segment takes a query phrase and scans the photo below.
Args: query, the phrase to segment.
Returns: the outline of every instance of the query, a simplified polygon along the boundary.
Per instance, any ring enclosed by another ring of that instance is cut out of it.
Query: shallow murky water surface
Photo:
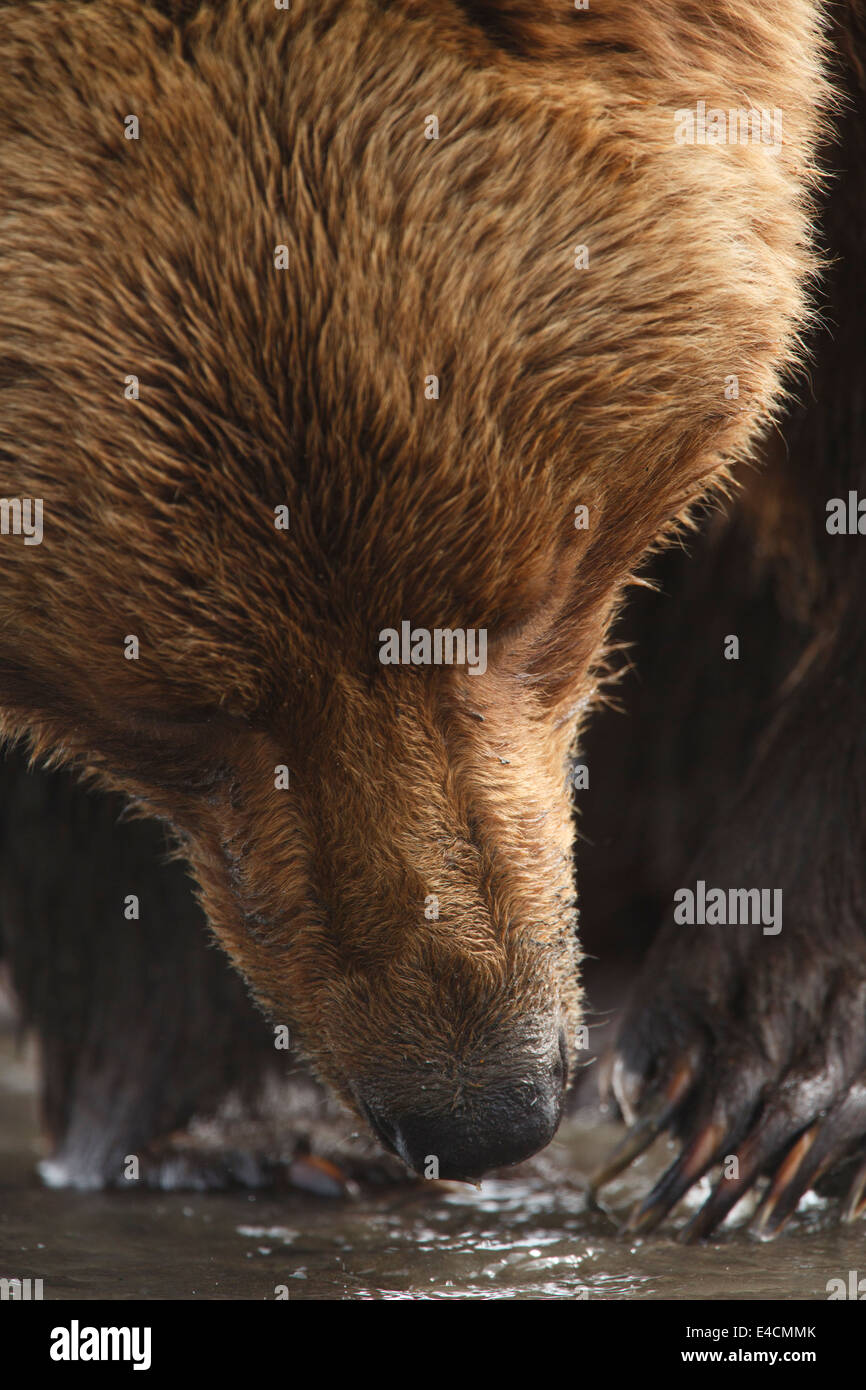
[[[536,1165],[509,1180],[486,1181],[480,1188],[437,1183],[342,1202],[301,1195],[228,1194],[74,1193],[42,1189],[33,1175],[38,1150],[31,1068],[9,1059],[0,1070],[0,1277],[43,1278],[45,1299],[274,1299],[277,1285],[287,1285],[290,1299],[752,1299],[825,1300],[827,1280],[866,1266],[866,1227],[835,1228],[831,1210],[813,1197],[785,1235],[771,1245],[758,1242],[734,1226],[711,1245],[691,1249],[676,1244],[674,1224],[662,1235],[636,1242],[619,1234],[617,1225],[666,1159],[664,1146],[606,1193],[606,1210],[592,1209],[585,1196],[585,1178],[621,1132],[600,1122],[572,1122]]]

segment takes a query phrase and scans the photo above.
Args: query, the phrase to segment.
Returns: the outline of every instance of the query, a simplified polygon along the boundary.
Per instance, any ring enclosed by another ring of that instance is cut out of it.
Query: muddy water
[[[606,1194],[607,1210],[592,1209],[585,1196],[585,1177],[620,1132],[590,1115],[571,1122],[541,1160],[512,1179],[485,1182],[480,1189],[442,1184],[344,1201],[301,1196],[68,1193],[41,1189],[32,1173],[38,1152],[32,1066],[11,1058],[0,1067],[0,1277],[42,1278],[45,1299],[274,1299],[276,1286],[286,1285],[291,1299],[739,1299],[824,1300],[827,1280],[866,1267],[866,1227],[840,1230],[831,1223],[832,1210],[812,1197],[780,1241],[761,1245],[734,1224],[713,1245],[684,1249],[668,1233],[637,1243],[618,1234],[617,1224],[666,1158],[665,1151],[650,1156]]]

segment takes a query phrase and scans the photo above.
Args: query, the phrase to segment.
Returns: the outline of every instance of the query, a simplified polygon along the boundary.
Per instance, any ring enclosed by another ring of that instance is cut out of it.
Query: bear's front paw
[[[679,1234],[687,1242],[709,1236],[762,1175],[770,1178],[753,1219],[753,1228],[764,1238],[774,1237],[791,1217],[804,1193],[828,1175],[848,1178],[843,1218],[851,1221],[866,1210],[866,943],[857,931],[828,951],[826,935],[787,929],[784,937],[763,935],[760,927],[664,928],[652,952],[603,1073],[603,1093],[612,1091],[630,1128],[625,1138],[593,1181],[595,1191],[621,1172],[667,1130],[683,1145],[679,1155],[631,1215],[626,1229],[643,1235],[658,1225],[698,1180],[718,1165],[722,1170],[710,1197]]]
[[[214,1192],[242,1189],[303,1192],[326,1198],[342,1198],[377,1190],[414,1185],[417,1181],[396,1158],[378,1152],[365,1140],[333,1144],[333,1133],[323,1128],[322,1138],[329,1156],[312,1151],[308,1137],[271,1133],[266,1125],[250,1122],[233,1130],[212,1120],[191,1125],[126,1152],[115,1149],[103,1155],[72,1139],[37,1167],[46,1186],[84,1190],[145,1188],[150,1190]]]
[[[373,1158],[352,1151],[329,1158],[313,1153],[304,1139],[289,1145],[289,1152],[277,1152],[276,1148],[232,1147],[204,1144],[184,1132],[150,1145],[141,1156],[138,1178],[142,1186],[170,1190],[215,1191],[237,1189],[293,1190],[327,1198],[350,1197],[363,1190],[406,1184],[410,1179],[402,1166],[385,1155]]]

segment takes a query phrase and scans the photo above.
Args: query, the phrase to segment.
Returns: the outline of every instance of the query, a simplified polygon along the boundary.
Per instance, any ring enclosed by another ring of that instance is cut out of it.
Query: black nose
[[[555,1134],[561,1116],[563,1091],[557,1075],[535,1082],[524,1082],[512,1089],[455,1107],[405,1110],[400,1113],[364,1102],[364,1111],[377,1136],[421,1176],[469,1180],[477,1180],[492,1169],[521,1162],[547,1145]]]

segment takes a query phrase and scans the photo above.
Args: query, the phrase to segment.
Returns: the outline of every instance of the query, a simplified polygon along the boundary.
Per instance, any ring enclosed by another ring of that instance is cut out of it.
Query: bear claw
[[[679,1063],[666,1087],[646,1100],[639,1115],[632,1121],[625,1137],[616,1147],[604,1165],[594,1173],[589,1182],[589,1190],[594,1195],[623,1171],[653,1144],[669,1125],[685,1097],[691,1090],[697,1075],[698,1058],[696,1050],[692,1050]],[[621,1098],[621,1077],[617,1079],[617,1068],[622,1059],[616,1059],[608,1085],[613,1089],[622,1110],[623,1106]]]
[[[726,1131],[718,1122],[710,1122],[704,1126],[669,1168],[646,1199],[635,1207],[629,1218],[626,1228],[631,1234],[647,1234],[658,1225],[704,1174],[715,1160],[723,1144]]]

